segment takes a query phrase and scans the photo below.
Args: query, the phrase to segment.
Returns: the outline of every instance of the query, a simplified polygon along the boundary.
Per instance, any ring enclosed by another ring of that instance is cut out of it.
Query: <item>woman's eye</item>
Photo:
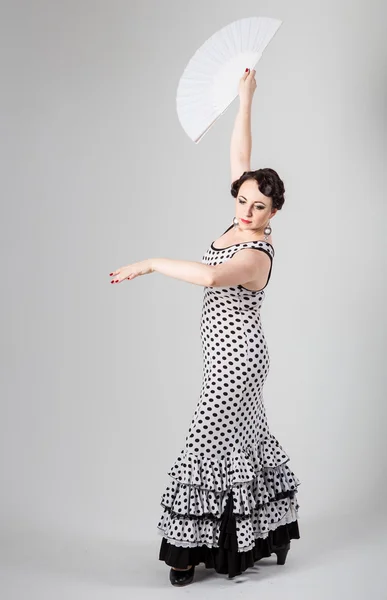
[[[264,208],[263,206],[259,205],[255,206],[255,208],[257,208],[259,210],[263,210]],[[241,200],[239,200],[240,205],[241,204],[245,204],[245,201]]]

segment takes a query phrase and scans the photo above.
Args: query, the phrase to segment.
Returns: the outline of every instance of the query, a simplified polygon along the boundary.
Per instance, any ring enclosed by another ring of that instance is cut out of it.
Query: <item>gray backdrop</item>
[[[155,273],[113,286],[108,274],[121,266],[153,256],[200,261],[206,249],[232,222],[235,201],[230,194],[229,144],[238,102],[234,102],[197,146],[189,139],[178,122],[175,99],[178,81],[191,55],[212,33],[234,20],[248,16],[270,16],[284,20],[258,65],[252,119],[252,168],[273,167],[286,184],[285,205],[271,221],[276,255],[261,317],[272,360],[264,395],[271,430],[291,457],[292,467],[299,478],[300,532],[306,541],[311,524],[347,517],[355,529],[368,528],[368,517],[384,512],[386,453],[385,284],[386,262],[386,5],[383,1],[207,2],[90,0],[42,1],[1,2],[2,248],[2,331],[0,517],[3,538],[11,544],[1,552],[8,561],[13,542],[35,532],[56,540],[69,536],[112,540],[112,544],[149,540],[154,553],[145,557],[147,565],[157,563],[159,504],[170,467],[183,446],[187,429],[199,396],[202,368],[199,326],[203,288]]]

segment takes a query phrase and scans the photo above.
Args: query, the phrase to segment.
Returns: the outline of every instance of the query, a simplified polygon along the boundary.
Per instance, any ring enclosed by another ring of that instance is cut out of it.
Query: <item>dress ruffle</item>
[[[238,541],[238,549],[243,552],[251,548],[256,537],[266,537],[271,531],[280,526],[298,520],[298,505],[296,499],[286,498],[288,499],[270,503],[261,508],[252,511],[251,515],[241,517],[233,513],[236,520],[236,530]],[[204,544],[210,547],[216,546],[225,510],[219,519],[211,515],[201,518],[193,518],[177,514],[164,507],[157,527],[163,532],[164,537],[176,545],[192,547],[198,544]],[[231,489],[229,496],[233,496]]]
[[[288,465],[284,464],[277,467],[264,469],[253,474],[251,480],[241,483],[233,483],[232,488],[235,514],[244,515],[251,515],[254,509],[263,508],[269,503],[274,501],[293,497],[300,482]],[[172,479],[171,483],[166,487],[161,499],[161,505],[169,509],[178,515],[196,517],[214,516],[219,519],[225,508],[227,490],[218,491],[199,487],[190,483],[182,483],[177,479]]]
[[[271,435],[254,446],[250,446],[243,449],[238,448],[230,451],[229,455],[217,460],[203,457],[183,449],[167,474],[180,482],[199,487],[204,490],[224,491],[237,484],[252,481],[260,471],[285,465],[289,461],[289,457],[274,436]],[[287,475],[295,476],[288,470]]]
[[[299,538],[297,491],[300,482],[288,465],[289,457],[273,435],[253,447],[233,450],[219,460],[202,457],[183,449],[167,474],[172,478],[161,498],[162,513],[158,526],[163,537],[160,550],[160,559],[172,566],[180,568],[201,562],[221,573],[229,573],[230,577],[242,571],[264,556],[270,556],[274,548]]]
[[[194,534],[197,539],[203,539],[203,533],[210,536],[212,531],[214,545],[194,541],[190,547],[188,542],[179,542],[175,540],[170,540],[163,535],[158,558],[170,566],[183,569],[193,564],[197,565],[203,561],[206,568],[214,568],[218,573],[227,574],[231,578],[241,573],[263,557],[270,557],[274,551],[290,543],[291,539],[300,539],[297,516],[291,508],[280,521],[278,521],[266,535],[255,537],[254,542],[248,547],[240,549],[238,545],[238,527],[246,525],[246,517],[243,524],[233,512],[233,495],[229,493],[224,512],[220,520],[212,521],[208,519],[192,521],[190,525],[194,524]],[[166,528],[163,520],[170,523],[172,530],[179,529],[184,522],[181,518],[178,527],[174,526],[173,521],[169,520],[170,514],[166,508],[160,522],[161,533],[165,534]],[[188,519],[186,525],[189,530],[190,528]],[[253,530],[249,534],[254,535]]]

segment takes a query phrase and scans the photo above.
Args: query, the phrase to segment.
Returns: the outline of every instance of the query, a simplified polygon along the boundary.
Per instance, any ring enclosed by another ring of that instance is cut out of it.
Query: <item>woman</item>
[[[162,535],[159,558],[171,567],[169,577],[173,585],[186,585],[193,580],[195,565],[203,562],[205,566],[232,577],[243,572],[256,561],[273,553],[277,554],[277,564],[284,564],[291,539],[299,539],[297,489],[300,482],[288,466],[289,457],[269,430],[263,400],[263,387],[269,371],[270,359],[260,317],[260,311],[271,274],[274,251],[271,235],[270,220],[284,204],[284,185],[276,172],[268,168],[250,171],[251,138],[250,127],[252,98],[256,87],[255,70],[247,70],[239,84],[240,105],[231,140],[231,195],[236,198],[234,223],[208,248],[200,263],[157,258],[135,263],[110,274],[117,277],[113,283],[156,271],[165,275],[203,286],[204,294],[200,330],[204,362],[203,379],[199,399],[185,441],[185,445],[168,473],[170,481],[161,498],[162,514],[157,527]]]

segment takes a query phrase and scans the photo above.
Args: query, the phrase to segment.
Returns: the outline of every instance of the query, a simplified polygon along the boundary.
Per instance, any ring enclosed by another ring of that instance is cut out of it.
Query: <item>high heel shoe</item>
[[[170,571],[170,582],[174,585],[183,586],[188,584],[192,582],[194,575],[195,569],[195,565],[192,565],[189,569],[183,570],[178,570],[171,568]]]
[[[288,552],[290,548],[290,541],[289,543],[283,546],[277,548],[274,552],[277,556],[277,565],[284,565],[286,561],[286,557]]]

